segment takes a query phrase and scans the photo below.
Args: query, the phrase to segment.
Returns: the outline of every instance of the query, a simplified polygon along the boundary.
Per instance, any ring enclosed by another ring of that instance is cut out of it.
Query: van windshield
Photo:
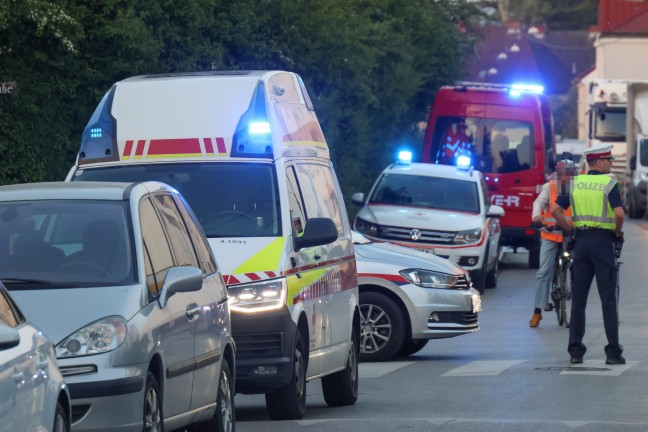
[[[280,203],[275,175],[274,165],[266,163],[156,163],[143,165],[124,165],[108,167],[79,169],[75,174],[72,181],[113,181],[126,182],[159,181],[174,187],[183,195],[196,215],[204,230],[207,237],[268,237],[281,236],[280,211]]]
[[[438,118],[435,127],[431,149],[430,160],[435,163],[447,165],[456,165],[458,156],[467,156],[471,158],[471,165],[480,171],[488,173],[507,173],[527,170],[535,167],[535,159],[532,123],[513,120],[490,119],[471,117],[453,117],[447,116]]]
[[[378,182],[369,200],[369,204],[380,204],[406,206],[475,213],[480,213],[478,189],[476,182],[428,176],[393,174],[384,174]]]

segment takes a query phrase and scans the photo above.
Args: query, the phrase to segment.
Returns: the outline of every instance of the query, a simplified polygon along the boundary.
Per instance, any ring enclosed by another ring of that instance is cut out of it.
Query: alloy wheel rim
[[[158,432],[160,431],[160,414],[158,400],[158,396],[157,391],[153,388],[149,388],[146,396],[145,419],[145,431]]]
[[[65,432],[67,431],[66,422],[64,416],[57,414],[55,418],[55,420],[53,432]]]
[[[221,407],[221,414],[223,430],[226,431],[232,431],[233,423],[233,413],[232,400],[231,389],[229,379],[226,373],[222,372],[221,375],[220,385],[220,389],[222,394]]]
[[[296,350],[295,355],[295,366],[296,388],[296,392],[298,399],[301,399],[304,393],[305,383],[303,377],[303,368],[304,370],[303,357],[301,351]]]
[[[361,324],[361,353],[374,353],[380,351],[389,342],[392,332],[392,323],[385,311],[376,305],[366,304],[360,306]]]

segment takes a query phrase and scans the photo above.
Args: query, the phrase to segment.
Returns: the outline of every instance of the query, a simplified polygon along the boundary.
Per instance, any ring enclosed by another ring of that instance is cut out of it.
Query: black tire
[[[486,283],[486,270],[487,269],[483,268],[479,270],[478,270],[473,279],[473,286],[479,293],[483,295],[485,291]]]
[[[360,292],[360,315],[362,331],[360,337],[360,361],[383,361],[391,358],[402,348],[406,333],[406,322],[402,310],[395,302],[385,295],[373,292]]]
[[[217,402],[216,411],[211,419],[207,422],[194,425],[188,429],[192,432],[235,432],[235,412],[233,383],[231,371],[228,363],[223,359],[218,385]]]
[[[54,422],[52,432],[70,432],[70,424],[67,413],[62,404],[59,401],[56,406]]]
[[[162,408],[162,397],[158,383],[153,373],[148,372],[146,382],[146,387],[144,395],[143,414],[143,432],[164,431]]]
[[[286,386],[265,394],[266,407],[269,417],[273,420],[293,420],[302,419],[305,413],[306,405],[306,375],[307,363],[306,352],[301,333],[298,329],[295,335],[295,343],[293,355],[293,373],[290,381]]]
[[[530,269],[537,269],[539,268],[540,260],[540,253],[539,249],[535,249],[537,250],[529,250],[528,264]]]
[[[485,288],[489,289],[493,289],[497,287],[498,272],[499,266],[499,253],[498,256],[495,260],[495,262],[492,269],[486,273],[485,280]],[[485,262],[487,263],[489,252],[489,248],[487,248],[485,258]]]
[[[424,339],[426,340],[411,340],[404,343],[400,350],[398,354],[400,356],[409,356],[414,354],[418,352],[424,348],[430,340]]]
[[[566,328],[570,328],[571,316],[572,294],[572,284],[571,263],[569,263],[564,272],[562,276],[561,291],[561,306],[563,317],[563,324]]]
[[[628,194],[628,214],[631,219],[636,219],[641,218],[643,217],[645,213],[645,209],[642,209],[644,210],[638,208],[635,201],[632,197],[632,192],[631,192],[629,193]]]
[[[324,377],[321,380],[324,399],[329,406],[334,406],[353,405],[357,401],[358,395],[358,364],[360,351],[359,347],[360,341],[360,330],[354,325],[352,332],[351,344],[349,350],[345,369]]]
[[[556,313],[557,319],[559,326],[563,326],[564,320],[563,305],[561,288],[562,280],[562,275],[560,274],[560,270],[557,262],[554,267],[553,276],[552,275],[551,293],[553,304],[554,309]]]

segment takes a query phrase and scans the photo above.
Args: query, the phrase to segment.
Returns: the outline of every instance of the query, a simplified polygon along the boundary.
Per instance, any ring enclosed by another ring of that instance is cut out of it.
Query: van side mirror
[[[164,307],[168,299],[172,294],[180,292],[186,292],[199,291],[202,287],[203,281],[201,269],[195,267],[183,266],[181,267],[173,267],[167,272],[159,298],[160,307]]]
[[[637,160],[637,159],[636,155],[633,155],[630,159],[629,164],[632,171],[636,170]]]
[[[490,205],[488,210],[487,213],[487,217],[497,217],[495,218],[503,217],[505,213],[505,211],[502,206],[494,205]]]
[[[359,206],[363,206],[365,197],[364,198],[364,193],[359,192],[355,192],[351,197],[352,203]]]
[[[20,341],[20,336],[17,330],[14,329],[5,325],[0,325],[0,350],[4,350],[13,348],[19,345]]]
[[[338,231],[336,226],[332,219],[328,218],[311,218],[307,220],[302,236],[294,236],[294,250],[298,251],[303,248],[324,245],[334,242],[338,237]]]

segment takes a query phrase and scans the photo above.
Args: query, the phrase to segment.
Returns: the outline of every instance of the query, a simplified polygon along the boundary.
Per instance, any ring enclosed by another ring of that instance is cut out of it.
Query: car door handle
[[[24,373],[20,371],[16,371],[12,376],[15,382],[18,383],[22,383],[24,380]]]
[[[200,313],[200,308],[201,307],[194,303],[188,305],[186,310],[186,314],[187,318],[191,321],[197,318]]]

